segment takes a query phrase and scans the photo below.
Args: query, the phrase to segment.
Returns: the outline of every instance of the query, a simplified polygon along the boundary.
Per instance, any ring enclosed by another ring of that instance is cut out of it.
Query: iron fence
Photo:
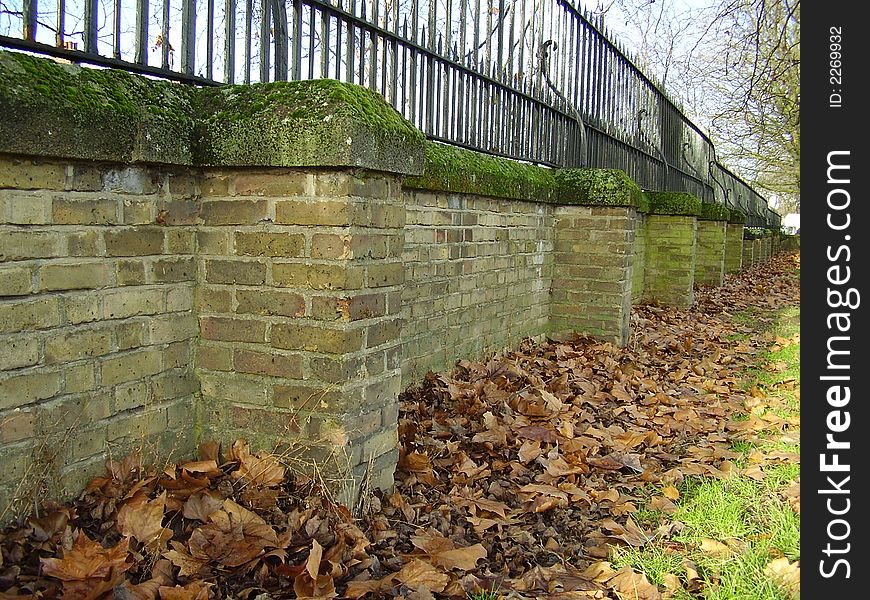
[[[609,38],[603,24],[565,0],[50,0],[0,0],[0,45],[204,85],[328,78],[364,85],[377,91],[429,138],[496,155],[552,166],[621,168],[645,189],[689,191],[705,201],[718,200],[747,211],[754,223],[768,223],[771,218],[765,199],[716,161],[712,142],[649,77]]]

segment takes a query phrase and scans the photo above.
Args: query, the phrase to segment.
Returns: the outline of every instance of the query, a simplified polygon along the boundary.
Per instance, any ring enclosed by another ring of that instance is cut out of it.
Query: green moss
[[[687,192],[646,192],[650,202],[650,214],[669,215],[699,216],[701,213],[701,207],[702,203],[693,195]]]
[[[599,169],[579,168],[577,169],[560,169],[555,172],[557,187],[557,202],[565,204],[620,206],[628,206],[635,207],[640,212],[649,212],[649,200],[639,186],[623,171],[619,169]]]
[[[201,90],[198,107],[201,118],[197,128],[196,160],[199,164],[294,166],[358,166],[399,173],[418,173],[422,171],[424,136],[374,91],[356,85],[323,79],[317,80],[227,86]]]
[[[715,202],[706,202],[701,204],[701,211],[699,217],[700,220],[721,221],[728,221],[730,217],[731,211],[723,204]]]
[[[435,142],[427,142],[425,167],[423,175],[405,178],[405,186],[411,188],[473,194],[494,197],[562,204],[606,206],[632,206],[645,213],[648,208],[648,202],[641,188],[629,178],[624,171],[617,169],[552,169]]]
[[[538,201],[548,201],[553,198],[556,185],[553,171],[545,167],[517,162],[512,160],[435,142],[427,142],[425,148],[425,169],[421,175],[404,179],[405,187],[473,194],[494,197]]]
[[[191,103],[196,92],[194,88],[163,81],[154,81],[119,70],[90,69],[15,52],[0,52],[0,111],[5,116],[0,122],[0,136],[3,151],[104,160],[147,160],[185,164],[190,162],[190,146],[193,123]]]
[[[741,210],[733,207],[730,211],[729,223],[738,224],[745,224],[747,220],[747,214]]]

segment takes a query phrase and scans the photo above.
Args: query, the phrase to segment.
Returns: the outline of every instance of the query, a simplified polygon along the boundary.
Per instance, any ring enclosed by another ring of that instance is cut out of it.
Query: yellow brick
[[[101,380],[102,385],[110,386],[125,382],[132,381],[160,372],[162,368],[162,359],[161,352],[156,349],[144,349],[104,360],[100,366]]]
[[[45,329],[57,326],[60,322],[60,303],[58,297],[49,297],[33,300],[0,302],[0,333],[16,332],[37,329]]]
[[[184,340],[196,337],[199,332],[198,320],[193,314],[174,317],[164,317],[152,320],[149,326],[149,335],[148,339],[150,344],[163,344],[176,341]]]
[[[167,292],[166,307],[167,312],[175,312],[192,310],[194,305],[194,291],[192,287],[188,285],[183,285],[172,288]]]
[[[304,316],[305,310],[305,300],[299,295],[291,292],[276,290],[252,290],[240,289],[236,291],[237,305],[236,312],[241,313],[264,315],[278,315],[292,317]]]
[[[139,347],[143,345],[144,341],[145,323],[138,321],[132,321],[120,324],[115,328],[116,333],[117,347],[119,351],[127,350]]]
[[[64,311],[68,324],[75,325],[98,320],[101,316],[100,301],[99,297],[86,292],[85,293],[71,294],[64,297],[63,302]]]
[[[0,269],[0,296],[17,296],[30,294],[33,288],[32,279],[32,269],[29,267],[14,267],[2,266]]]
[[[121,438],[140,439],[149,435],[165,431],[168,426],[167,413],[165,407],[160,409],[143,411],[137,410],[121,414],[114,418],[108,423],[106,438],[111,442]]]
[[[114,405],[113,403],[114,412],[122,412],[145,405],[148,401],[149,397],[148,393],[149,387],[145,382],[136,382],[119,386],[115,388],[114,395]]]
[[[220,201],[204,201],[201,206],[200,217],[205,225],[228,225],[235,224],[239,225],[260,223],[268,218],[268,202],[264,200],[242,200]]]
[[[351,202],[333,201],[289,200],[276,202],[276,223],[298,225],[348,226],[362,223],[364,219],[364,211],[362,207]]]
[[[154,255],[163,253],[164,237],[164,229],[157,227],[134,227],[107,231],[104,235],[107,256],[133,256]]]
[[[65,370],[65,378],[64,393],[79,393],[94,389],[96,384],[95,373],[95,365],[89,362],[88,363],[80,364]]]
[[[43,193],[37,192],[28,193],[24,192],[0,192],[4,195],[9,217],[8,222],[14,224],[26,225],[50,224],[52,219],[52,204],[51,197]]]
[[[116,224],[120,223],[120,200],[116,197],[108,197],[91,194],[65,194],[63,195],[55,195],[52,200],[52,215],[54,224],[82,224],[103,225]]]
[[[259,377],[242,375],[232,373],[210,372],[200,374],[201,384],[201,390],[203,397],[224,400],[230,400],[250,404],[263,405],[267,404],[268,388]]]
[[[30,337],[17,337],[7,338],[0,340],[0,370],[10,370],[34,365],[38,363],[39,359],[39,345],[37,339]]]
[[[0,414],[0,444],[7,444],[35,437],[36,433],[36,422],[35,413],[31,411],[25,411],[17,410]]]
[[[62,375],[57,372],[32,372],[26,374],[13,376],[0,379],[0,410],[13,408],[55,396],[62,390]]]
[[[164,311],[164,290],[157,288],[131,288],[107,294],[104,298],[104,316],[108,319],[117,319],[140,315],[156,314]]]
[[[237,255],[284,257],[292,258],[301,256],[304,250],[305,241],[303,234],[291,234],[284,232],[235,232],[235,246]]]
[[[112,337],[110,329],[90,329],[88,330],[71,331],[49,337],[45,342],[45,363],[50,364],[103,355],[111,352],[112,342]]]
[[[309,191],[311,175],[300,172],[290,172],[282,170],[273,172],[257,173],[240,173],[232,179],[232,190],[234,195],[247,196],[253,195],[266,196],[276,196],[280,197],[305,195]]]
[[[0,229],[0,261],[12,261],[39,258],[50,258],[59,257],[65,255],[63,237],[59,233],[42,231],[24,231],[5,229]]]
[[[65,165],[53,163],[45,163],[29,160],[5,157],[0,157],[0,188],[22,189],[27,190],[34,189],[63,190],[66,182],[66,172]]]
[[[116,266],[116,281],[118,286],[141,285],[146,282],[145,264],[142,259],[135,259],[133,260],[119,260]]]
[[[45,265],[39,269],[39,291],[48,291],[82,289],[91,289],[105,287],[111,284],[113,273],[113,268],[109,263],[80,263],[66,264],[54,263]]]

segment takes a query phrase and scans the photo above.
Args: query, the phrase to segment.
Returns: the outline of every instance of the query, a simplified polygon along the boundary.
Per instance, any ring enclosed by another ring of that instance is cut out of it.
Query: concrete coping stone
[[[13,51],[0,51],[0,148],[3,153],[73,159],[194,166],[349,167],[403,174],[422,174],[424,163],[424,136],[377,93],[361,86],[328,79],[203,88],[150,78],[116,69],[88,68]]]
[[[660,215],[683,216],[700,216],[702,208],[702,202],[689,192],[646,191],[650,204],[650,214]]]
[[[420,175],[405,178],[404,184],[407,188],[450,192],[567,205],[606,206],[621,206],[634,207],[643,212],[647,205],[645,196],[639,186],[621,169],[572,168],[558,169],[523,162],[436,142],[426,142],[426,158],[424,172]]]
[[[724,204],[716,202],[702,202],[701,207],[701,211],[698,217],[699,220],[712,221],[729,221],[731,214],[731,212]]]

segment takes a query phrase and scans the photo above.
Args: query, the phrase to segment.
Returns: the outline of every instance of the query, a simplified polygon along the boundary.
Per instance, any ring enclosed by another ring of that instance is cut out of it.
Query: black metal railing
[[[757,192],[716,161],[713,143],[650,78],[637,68],[624,51],[608,38],[602,22],[563,0],[0,0],[0,45],[204,85],[329,78],[371,87],[430,138],[492,154],[552,166],[620,167],[645,189],[690,191],[704,201],[718,200],[745,210],[757,224],[771,221],[767,203]]]

